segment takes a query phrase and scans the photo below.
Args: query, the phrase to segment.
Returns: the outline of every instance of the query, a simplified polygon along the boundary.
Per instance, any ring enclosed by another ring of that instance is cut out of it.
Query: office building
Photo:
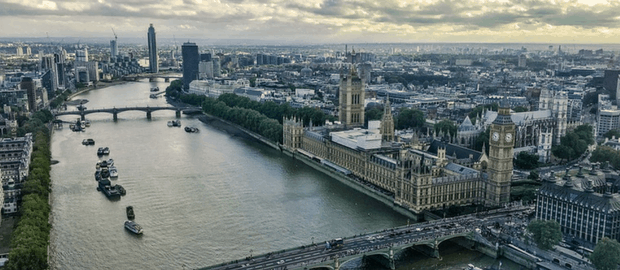
[[[76,50],[76,56],[75,61],[78,62],[88,62],[88,51],[85,47],[83,50]]]
[[[182,45],[183,74],[184,89],[189,91],[189,84],[194,80],[198,79],[199,71],[199,65],[200,57],[198,51],[198,47],[195,43],[187,42]]]
[[[26,91],[27,95],[28,106],[28,110],[31,112],[35,112],[37,110],[36,99],[36,88],[34,80],[30,77],[23,77],[20,83],[20,87],[21,89]]]
[[[158,57],[156,41],[156,35],[155,30],[152,23],[148,29],[147,39],[149,52],[149,66],[150,72],[154,73],[158,73]]]

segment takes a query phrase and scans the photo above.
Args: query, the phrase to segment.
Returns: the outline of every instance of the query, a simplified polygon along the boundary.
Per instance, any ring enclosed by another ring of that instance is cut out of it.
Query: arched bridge
[[[145,106],[141,107],[137,106],[136,107],[108,108],[85,110],[65,111],[61,112],[57,112],[53,114],[54,116],[71,115],[79,115],[83,121],[86,115],[94,113],[108,113],[112,114],[115,121],[117,120],[118,113],[129,111],[142,111],[146,113],[147,119],[151,119],[151,113],[155,111],[164,110],[171,110],[176,112],[176,116],[180,117],[182,112],[185,113],[194,113],[200,111],[200,108],[194,107],[155,107]]]
[[[182,75],[177,74],[155,73],[147,73],[143,74],[133,74],[122,77],[123,80],[128,81],[135,81],[144,78],[148,78],[150,82],[151,81],[155,81],[153,80],[157,78],[162,78],[166,81],[164,82],[169,82],[171,78],[172,79],[182,79]]]
[[[384,266],[385,269],[395,269],[395,262],[408,250],[412,249],[432,257],[439,258],[442,242],[451,241],[470,249],[474,249],[488,254],[497,256],[498,248],[493,240],[489,241],[484,235],[490,225],[503,224],[513,216],[526,214],[532,209],[521,206],[486,212],[482,216],[478,214],[444,219],[404,226],[367,234],[344,238],[344,243],[342,247],[328,248],[326,244],[313,244],[280,251],[276,251],[256,256],[251,255],[243,259],[205,268],[203,270],[218,269],[250,269],[255,270],[262,269],[337,270],[344,265],[361,260],[372,260]]]

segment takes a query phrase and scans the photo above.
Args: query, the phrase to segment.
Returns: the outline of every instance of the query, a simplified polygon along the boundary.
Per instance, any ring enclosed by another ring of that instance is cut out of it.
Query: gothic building
[[[361,127],[364,123],[364,114],[365,86],[362,80],[358,75],[355,66],[351,66],[349,74],[341,76],[339,92],[339,121],[347,127]]]
[[[458,128],[455,142],[456,144],[470,148],[474,148],[476,140],[481,133],[485,131],[485,128],[482,121],[477,121],[475,125],[471,123],[469,116],[466,116],[465,120],[460,124]],[[476,119],[481,119],[479,115]]]
[[[433,152],[417,149],[408,145],[388,140],[393,132],[388,130],[393,119],[385,114],[381,124],[370,120],[368,129],[355,128],[348,130],[345,126],[302,127],[300,121],[295,119],[285,119],[283,131],[285,149],[296,155],[303,156],[321,164],[332,170],[346,174],[377,188],[393,196],[394,203],[417,213],[427,210],[442,209],[447,207],[474,204],[493,206],[508,202],[510,190],[510,180],[512,173],[512,156],[515,126],[510,119],[510,110],[503,106],[496,120],[490,125],[494,135],[489,142],[490,146],[487,173],[474,166],[470,167],[456,163],[454,158],[450,158],[446,152],[448,144],[442,143],[435,145]],[[389,103],[384,110],[390,115]]]
[[[382,136],[382,140],[386,142],[389,142],[394,141],[394,122],[390,104],[389,99],[389,94],[386,99],[386,101],[384,105],[384,111],[380,125],[380,128]]]

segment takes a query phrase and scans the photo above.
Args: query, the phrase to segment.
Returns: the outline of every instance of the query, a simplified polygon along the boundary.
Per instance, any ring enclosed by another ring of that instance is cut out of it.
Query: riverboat
[[[116,168],[117,167],[111,166],[109,170],[109,174],[110,178],[118,178],[118,172]]]
[[[152,87],[150,91],[153,92],[158,92],[159,90],[159,88],[157,87],[153,87],[153,89]]]
[[[129,220],[133,220],[135,217],[134,211],[132,206],[127,206],[126,209],[126,213],[127,217]]]
[[[157,94],[150,94],[149,97],[153,99],[156,99],[157,98]]]
[[[169,126],[167,127],[181,127],[181,121],[179,120],[170,120],[172,121],[168,121],[167,125]]]
[[[111,199],[118,199],[120,198],[122,194],[119,190],[118,185],[113,186],[110,181],[109,179],[103,179],[99,180],[99,184],[97,189],[101,191],[107,197]]]
[[[199,129],[195,127],[189,127],[187,126],[184,128],[186,132],[191,133],[195,133],[199,132]]]
[[[103,155],[109,155],[110,151],[108,147],[104,147],[106,148],[103,148]]]
[[[82,142],[83,145],[95,145],[95,141],[94,140],[89,138],[90,139],[84,139]]]
[[[126,220],[128,221],[125,221],[124,226],[126,229],[135,234],[140,235],[144,232],[143,231],[142,227],[138,224],[130,220]]]
[[[110,159],[107,160],[107,166],[113,166],[114,164],[114,160],[110,158]]]
[[[97,153],[98,156],[100,156],[104,155],[104,149],[105,148],[102,147],[98,148]]]
[[[85,127],[90,127],[91,123],[90,120],[84,120]]]

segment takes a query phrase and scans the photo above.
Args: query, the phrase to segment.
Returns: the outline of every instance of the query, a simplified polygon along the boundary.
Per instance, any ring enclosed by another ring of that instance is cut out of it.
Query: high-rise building
[[[489,154],[489,180],[487,184],[486,201],[487,205],[499,205],[510,202],[510,187],[512,175],[513,163],[513,158],[515,125],[511,118],[509,105],[508,105],[505,99],[500,106],[497,116],[490,127]]]
[[[521,68],[525,68],[526,66],[526,60],[527,58],[525,54],[520,54],[518,58],[518,67]]]
[[[18,56],[22,56],[23,54],[23,50],[21,46],[17,46],[16,49],[16,55]]]
[[[220,77],[221,75],[221,64],[220,57],[218,56],[214,56],[213,58],[212,56],[213,68],[213,76],[216,77]]]
[[[37,108],[36,103],[36,93],[35,84],[34,80],[30,77],[23,77],[20,83],[20,88],[26,91],[28,103],[28,110],[31,112],[35,112]]]
[[[184,89],[187,90],[189,89],[189,84],[194,80],[198,79],[199,69],[199,65],[200,57],[198,51],[198,47],[195,43],[187,42],[182,45],[183,74]]]
[[[364,123],[364,108],[365,92],[364,85],[354,66],[352,66],[348,75],[341,76],[340,85],[339,101],[340,105],[339,117],[339,121],[347,127],[358,126],[362,126]]]
[[[158,58],[156,40],[156,35],[155,30],[152,23],[148,29],[148,33],[147,36],[148,40],[149,58],[149,67],[151,72],[154,73],[158,73]]]
[[[117,57],[118,53],[117,41],[115,40],[110,40],[111,58],[114,59]]]
[[[88,62],[88,51],[85,47],[83,50],[76,50],[76,56],[75,61],[78,62]]]

